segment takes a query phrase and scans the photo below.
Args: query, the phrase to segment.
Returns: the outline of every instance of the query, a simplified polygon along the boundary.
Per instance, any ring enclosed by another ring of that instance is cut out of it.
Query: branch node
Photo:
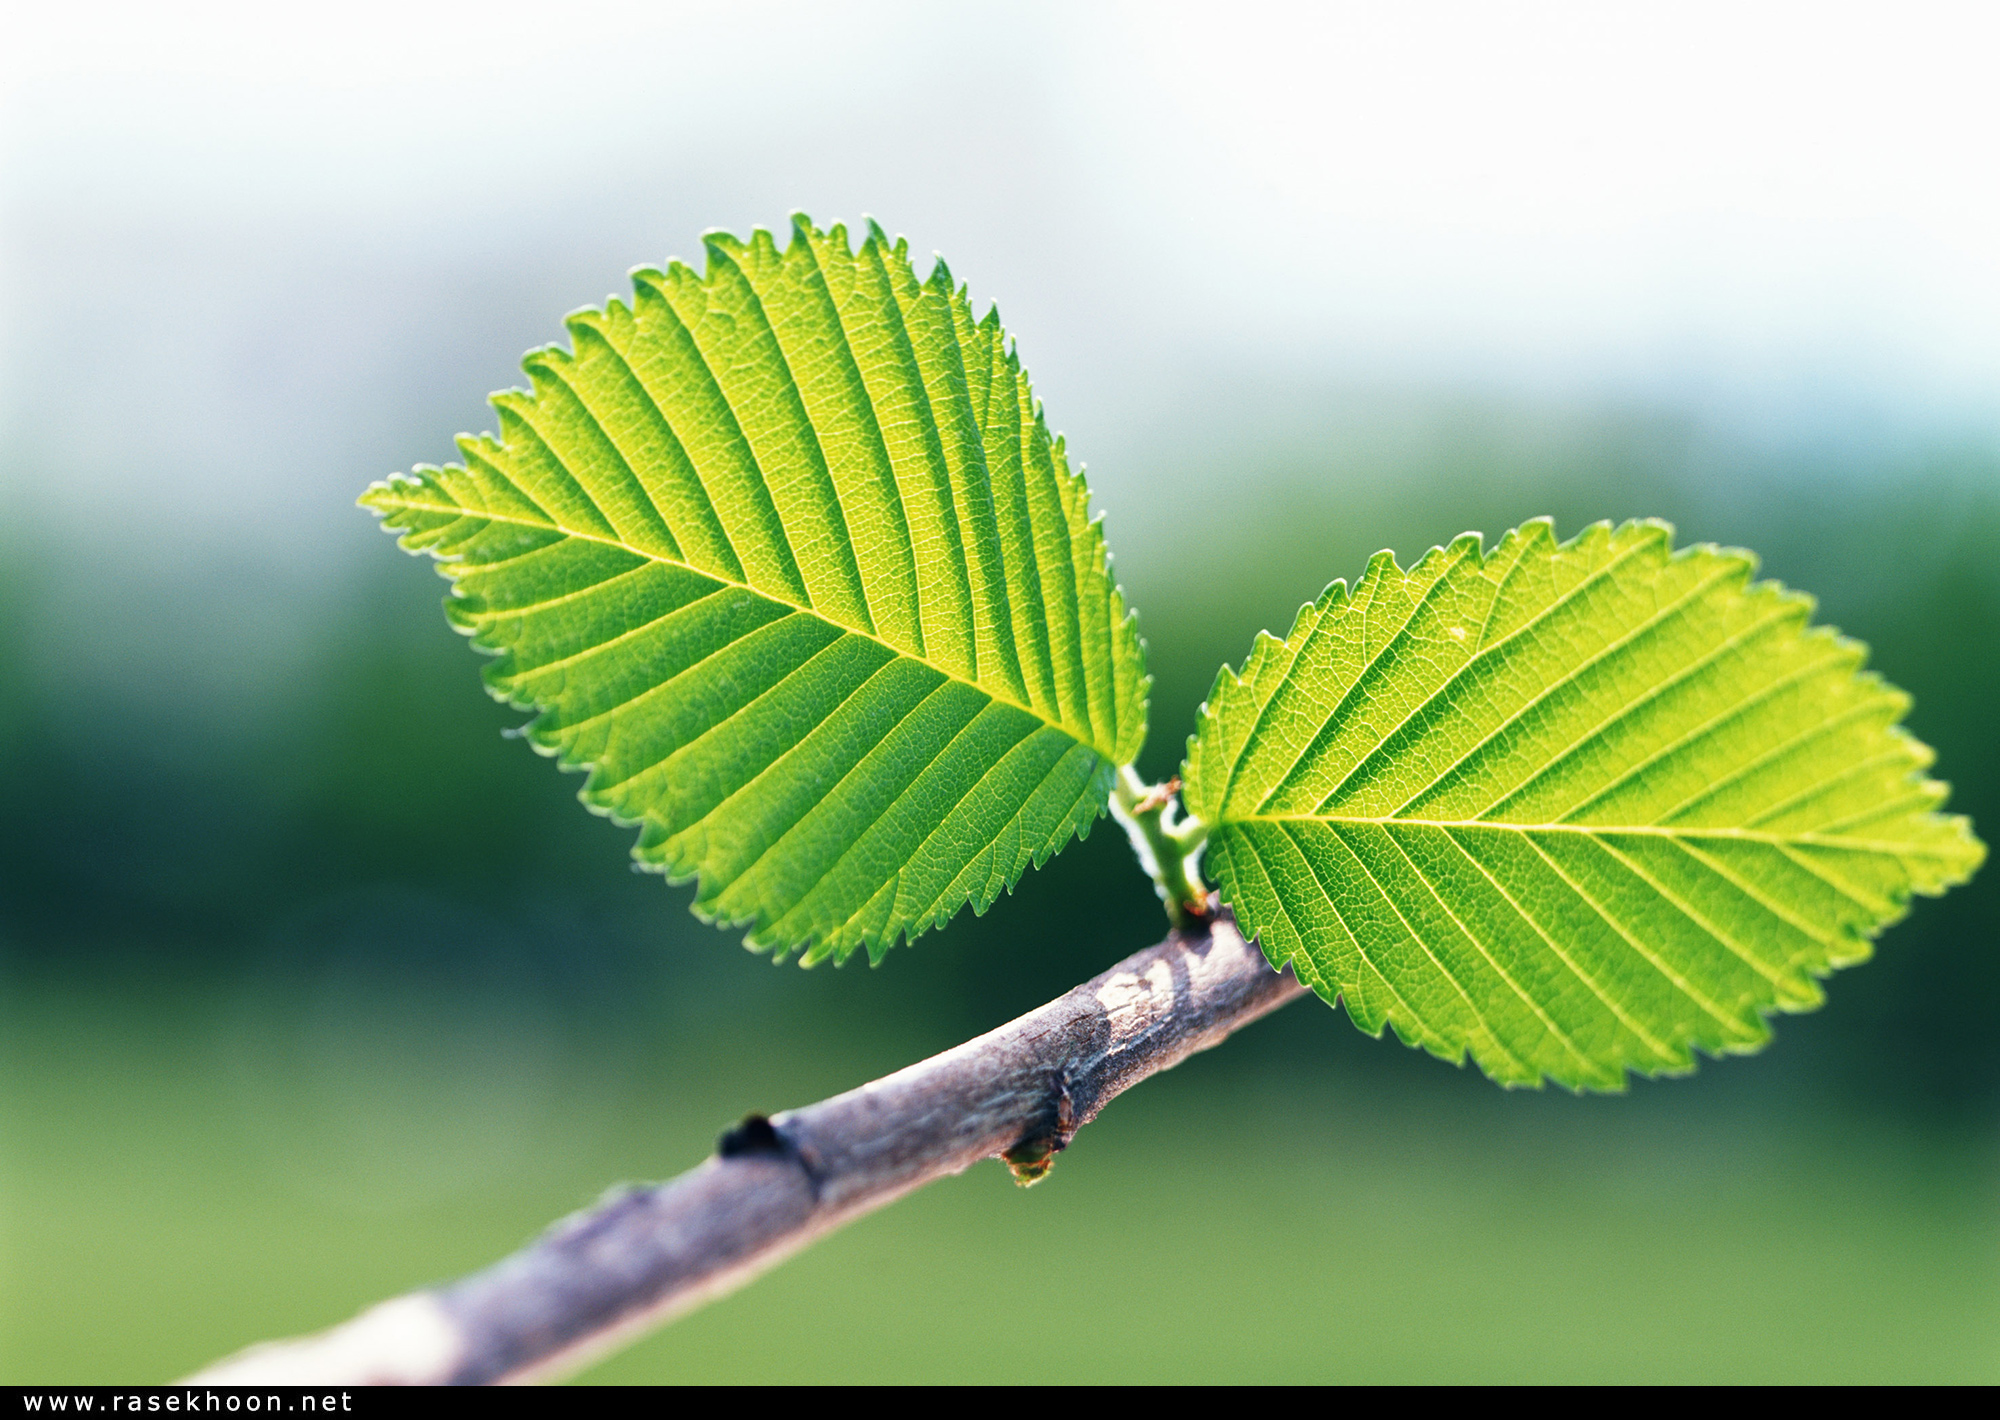
[[[1001,1155],[1021,1187],[1031,1186],[1046,1177],[1053,1167],[1055,1155],[1068,1147],[1076,1131],[1074,1101],[1065,1071],[1057,1071],[1052,1080],[1053,1087],[1044,1117],[1011,1148]]]
[[[715,1152],[722,1160],[757,1155],[789,1155],[792,1151],[769,1118],[763,1114],[752,1113],[719,1136]]]
[[[797,1167],[803,1176],[815,1203],[821,1200],[824,1171],[809,1143],[801,1143],[783,1115],[775,1119],[753,1112],[720,1136],[716,1146],[716,1157],[722,1160],[762,1158],[787,1161]]]

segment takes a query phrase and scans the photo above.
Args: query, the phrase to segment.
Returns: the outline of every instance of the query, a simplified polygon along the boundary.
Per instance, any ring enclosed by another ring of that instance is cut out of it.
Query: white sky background
[[[1596,379],[1771,383],[1824,374],[1876,387],[1885,402],[1990,406],[2000,378],[2000,6],[1597,5],[1366,6],[1277,21],[1256,31],[1178,27],[1152,35],[1128,84],[1149,101],[1184,113],[1196,170],[1253,233],[1271,233],[1318,249],[1299,277],[1297,304],[1260,301],[1256,323],[1281,338],[1411,363],[1584,385]],[[1261,291],[1277,289],[1277,262],[1252,257]],[[1339,336],[1310,335],[1313,316],[1341,320]]]
[[[1574,381],[1690,374],[1710,361],[1751,372],[1836,363],[1898,400],[1986,402],[2000,386],[2000,10],[1990,5],[1500,4],[1134,6],[431,4],[325,6],[12,4],[5,25],[8,199],[270,220],[281,213],[380,223],[452,205],[493,221],[524,188],[560,192],[642,171],[667,146],[733,157],[844,127],[880,157],[927,126],[965,134],[952,187],[976,184],[983,139],[1013,128],[1079,189],[1044,229],[1065,263],[1117,264],[1122,296],[1171,291],[1203,337],[1351,363]],[[922,181],[915,173],[879,185],[889,200]],[[689,252],[693,231],[659,234]]]
[[[1475,388],[1533,400],[1650,400],[1744,429],[1806,429],[1853,420],[1989,440],[2000,427],[2000,7],[1989,5],[1574,4],[1173,5],[344,3],[338,6],[40,3],[0,3],[0,314],[6,319],[0,465],[21,494],[28,468],[61,472],[28,499],[106,517],[189,517],[190,491],[275,519],[346,504],[364,478],[448,454],[453,429],[485,426],[484,391],[515,380],[518,351],[558,334],[558,312],[604,298],[632,263],[697,254],[700,229],[876,214],[1001,303],[1051,408],[1107,495],[1143,493],[1123,467],[1212,411],[1183,395],[1211,370],[1249,381]]]

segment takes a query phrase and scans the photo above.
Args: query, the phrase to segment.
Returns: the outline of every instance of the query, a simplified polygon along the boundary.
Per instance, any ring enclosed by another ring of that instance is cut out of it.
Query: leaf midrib
[[[1585,824],[1476,819],[1448,820],[1393,816],[1305,814],[1232,814],[1211,825],[1211,830],[1243,823],[1307,823],[1429,827],[1450,830],[1471,829],[1528,833],[1562,833],[1594,837],[1609,835],[1658,837],[1677,841],[1731,839],[1782,847],[1826,847],[1907,857],[1948,858],[1953,854],[1921,845],[1812,832],[1785,834],[1730,827],[1676,828],[1659,825]]]
[[[915,660],[952,681],[962,684],[995,701],[1018,709],[1108,759],[1112,755],[1091,737],[1079,733],[1076,728],[1008,695],[1000,694],[978,681],[965,678],[908,649],[894,645],[872,631],[850,626],[818,609],[751,584],[637,547],[623,540],[572,528],[563,524],[467,507],[456,503],[447,508],[403,498],[383,498],[382,504],[427,513],[446,511],[516,527],[547,531],[613,548],[657,565],[678,568],[822,621],[846,633],[869,639],[896,656]],[[461,564],[471,569],[485,570],[480,564]]]

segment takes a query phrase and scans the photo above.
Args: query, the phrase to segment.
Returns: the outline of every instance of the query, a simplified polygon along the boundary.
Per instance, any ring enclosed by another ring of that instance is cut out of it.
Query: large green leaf
[[[1469,534],[1405,572],[1382,552],[1351,593],[1338,581],[1300,614],[1287,641],[1260,636],[1240,676],[1224,669],[1204,710],[1184,771],[1190,810],[1211,827],[1206,858],[1226,900],[1269,955],[1374,1034],[1384,1026],[1450,1060],[1470,1055],[1496,1080],[1618,1089],[1628,1068],[1649,1075],[1690,1069],[1692,1047],[1711,1053],[1751,1051],[1768,1038],[1767,1011],[1808,1009],[1822,999],[1816,978],[1869,955],[1872,935],[1905,912],[1910,893],[1936,894],[1968,877],[1984,856],[1965,819],[1935,814],[1947,789],[1921,775],[1932,754],[1898,727],[1908,698],[1861,668],[1865,648],[1808,624],[1812,602],[1770,583],[1751,584],[1755,560],[1744,552],[1697,546],[1673,553],[1665,524],[1597,525],[1560,547],[1545,520],[1508,534],[1490,554]]]
[[[699,877],[698,911],[751,929],[751,944],[843,958],[864,943],[874,957],[971,903],[979,910],[1102,814],[1114,772],[1144,740],[1146,683],[1137,632],[1112,581],[1084,482],[1051,435],[995,311],[979,321],[942,262],[920,283],[906,249],[873,227],[857,252],[840,226],[823,233],[796,217],[791,244],[709,235],[705,277],[680,264],[634,272],[635,300],[569,317],[573,352],[550,346],[524,359],[533,389],[495,395],[501,436],[459,441],[466,462],[373,486],[361,500],[453,579],[452,620],[496,659],[486,669],[495,696],[539,712],[527,732],[537,746],[589,771],[583,801],[642,830],[634,854],[677,879]]]

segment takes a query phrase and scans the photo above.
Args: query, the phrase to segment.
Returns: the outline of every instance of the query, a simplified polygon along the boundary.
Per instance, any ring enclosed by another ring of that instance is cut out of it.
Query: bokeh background
[[[630,872],[623,834],[577,808],[575,785],[518,743],[438,610],[443,585],[352,506],[365,482],[450,452],[564,312],[619,290],[630,265],[698,255],[700,230],[877,217],[1002,306],[1052,415],[1089,471],[1158,679],[1144,771],[1168,774],[1215,667],[1381,546],[1412,556],[1464,529],[1665,515],[1684,538],[1752,546],[1907,689],[1960,809],[2000,826],[2000,97],[1993,12],[1977,5],[636,5],[399,4],[7,6],[0,59],[0,1378],[16,1382],[163,1381],[255,1339],[324,1326],[385,1295],[482,1265],[613,1183],[690,1167],[730,1120],[844,1089],[1005,1020],[1158,936],[1158,906],[1108,823],[1001,903],[869,968],[778,969],[688,915],[689,892]],[[989,1164],[895,1206],[585,1376],[602,1381],[2000,1380],[2000,874],[1972,886],[1916,911],[1767,1052],[1609,1098],[1505,1092],[1302,1003],[1119,1101],[1031,1192]]]

